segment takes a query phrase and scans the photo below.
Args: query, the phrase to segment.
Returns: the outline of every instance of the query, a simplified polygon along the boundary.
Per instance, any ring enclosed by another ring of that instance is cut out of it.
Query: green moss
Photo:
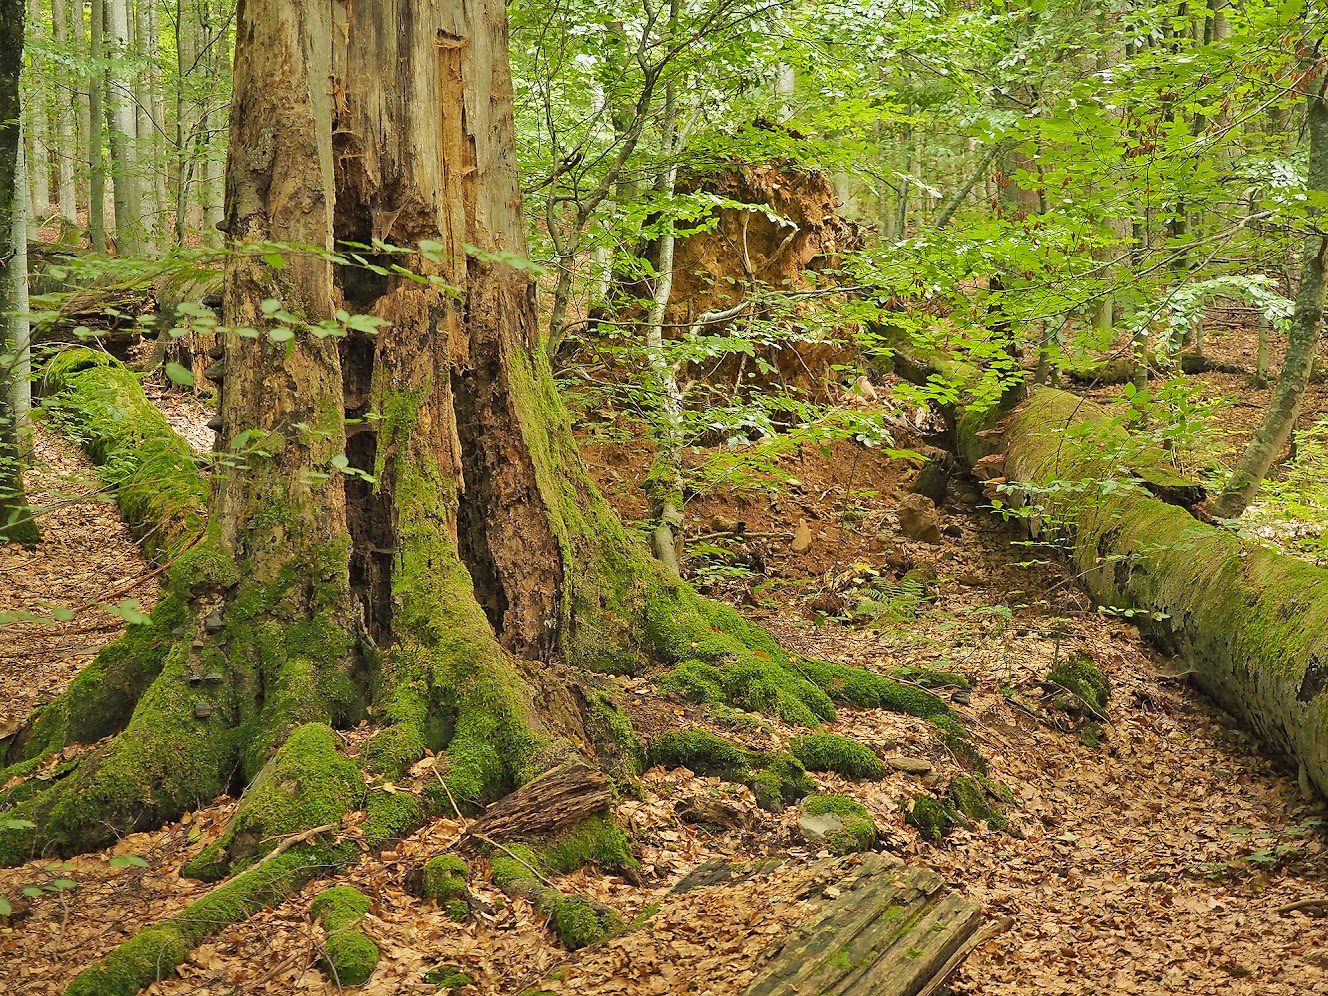
[[[149,558],[164,561],[186,548],[204,529],[209,488],[195,463],[192,450],[146,397],[136,376],[108,354],[78,347],[62,351],[50,360],[43,372],[48,391],[42,407],[43,417],[78,441],[98,465],[105,480],[115,489],[117,505]]]
[[[986,761],[970,740],[962,725],[952,716],[941,716],[933,719],[933,724],[938,728],[938,739],[954,756],[959,763],[969,770],[985,776],[988,770]]]
[[[928,796],[919,796],[914,799],[910,808],[905,817],[905,822],[916,828],[924,840],[933,843],[939,843],[957,824],[957,815],[952,806],[947,803]]]
[[[650,744],[647,755],[650,763],[673,767],[686,767],[694,771],[714,775],[750,786],[762,808],[777,810],[814,790],[814,783],[797,760],[789,753],[751,751],[705,730],[694,728],[685,730],[665,732]]]
[[[865,807],[853,799],[839,795],[810,795],[801,805],[807,815],[816,816],[832,813],[840,818],[844,825],[842,829],[833,831],[826,836],[826,847],[833,853],[842,855],[868,850],[875,844],[877,837],[877,828]]]
[[[865,670],[813,659],[801,659],[799,669],[834,701],[867,708],[879,708],[926,718],[949,716],[951,711],[945,701],[927,691]]]
[[[822,732],[793,738],[789,743],[789,752],[809,771],[833,771],[851,778],[880,779],[885,773],[884,764],[876,754],[865,745],[851,738],[836,733]]]
[[[1008,819],[988,803],[985,786],[976,779],[966,776],[958,776],[951,780],[949,792],[956,809],[973,820],[985,821],[993,829],[1004,831],[1009,829]]]
[[[620,781],[631,783],[645,770],[645,755],[631,722],[625,712],[604,692],[592,691],[588,693],[585,721],[586,736],[594,746],[596,754],[610,776]]]
[[[357,762],[339,752],[335,733],[324,724],[309,723],[296,730],[251,785],[224,835],[184,868],[185,873],[209,880],[269,851],[281,837],[326,824],[339,824],[344,814],[357,808],[364,797],[363,779]],[[396,801],[386,802],[395,808]]]
[[[957,672],[920,667],[910,666],[890,669],[891,676],[930,688],[944,688],[967,689],[971,688],[971,684],[965,676]]]
[[[610,816],[598,815],[589,817],[555,837],[541,848],[541,853],[549,866],[560,872],[572,872],[590,862],[606,867],[632,866],[636,863],[631,853],[630,841]]]
[[[620,917],[612,911],[598,906],[583,896],[560,893],[554,890],[545,890],[538,905],[541,910],[551,916],[554,929],[565,946],[572,951],[595,943],[620,931],[623,925]]]
[[[444,966],[424,973],[423,979],[427,983],[437,986],[440,991],[445,991],[449,994],[474,983],[470,976],[455,966]]]
[[[329,978],[340,986],[352,986],[364,984],[373,973],[379,958],[379,949],[359,928],[371,907],[369,899],[351,886],[337,886],[325,890],[316,897],[310,908],[310,917],[322,925],[326,933],[323,958],[320,965]]]
[[[1048,681],[1067,689],[1075,694],[1094,712],[1100,715],[1104,712],[1110,693],[1110,682],[1099,667],[1086,654],[1076,653],[1056,665],[1048,675]]]
[[[532,872],[532,868],[544,874],[545,868],[532,849],[522,844],[506,845],[511,854],[496,852],[492,859],[492,877],[495,885],[506,892],[524,895],[547,917],[565,946],[574,950],[596,942],[622,929],[622,920],[614,912],[578,895],[565,893],[546,885]]]
[[[423,872],[423,893],[425,897],[435,900],[453,920],[464,920],[469,918],[470,908],[466,897],[469,893],[467,879],[469,872],[464,860],[454,855],[438,855],[426,862]]]

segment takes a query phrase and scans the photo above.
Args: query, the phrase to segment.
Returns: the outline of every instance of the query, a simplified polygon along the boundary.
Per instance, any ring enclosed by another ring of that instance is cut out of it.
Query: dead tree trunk
[[[1146,476],[1136,476],[1138,487],[1099,487],[1131,451],[1131,440],[1098,406],[1065,392],[1042,389],[1010,418],[1004,437],[1004,474],[1035,533],[1064,547],[1080,571],[1083,584],[1100,604],[1135,610],[1132,617],[1167,650],[1184,658],[1198,683],[1214,699],[1243,720],[1268,746],[1296,761],[1321,792],[1328,794],[1328,679],[1328,572],[1196,520],[1185,508],[1155,498]]]

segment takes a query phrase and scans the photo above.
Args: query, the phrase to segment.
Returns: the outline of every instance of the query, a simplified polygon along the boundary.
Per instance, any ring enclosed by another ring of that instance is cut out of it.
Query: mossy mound
[[[850,778],[879,779],[885,774],[885,765],[870,748],[856,740],[836,733],[821,732],[794,738],[789,742],[789,752],[807,771],[833,771]]]
[[[1094,714],[1103,715],[1110,695],[1110,681],[1099,667],[1086,654],[1076,653],[1055,666],[1048,675],[1047,681],[1073,692]]]
[[[966,676],[957,672],[921,667],[900,667],[889,670],[891,677],[910,682],[929,688],[956,689],[969,689],[973,686]]]
[[[439,992],[450,994],[473,983],[471,977],[459,968],[455,966],[443,966],[424,973],[423,980],[427,983],[438,987]]]
[[[204,528],[209,487],[194,461],[193,452],[156,407],[147,399],[137,376],[112,356],[90,348],[71,348],[57,353],[42,371],[48,392],[41,409],[44,418],[80,444],[98,465],[105,482],[113,487],[117,504],[148,558],[164,562],[187,547]]]
[[[323,891],[313,902],[310,909],[311,918],[320,923],[327,934],[320,966],[326,975],[340,986],[363,985],[373,973],[379,958],[379,948],[358,928],[370,910],[370,900],[351,886],[336,886]]]
[[[920,796],[913,799],[912,804],[905,816],[905,822],[916,828],[923,839],[933,844],[938,843],[962,822],[958,813],[950,803],[927,796]]]
[[[505,892],[524,896],[541,912],[550,918],[550,923],[564,945],[571,950],[582,948],[621,931],[624,924],[616,912],[584,896],[566,893],[549,886],[539,877],[547,872],[538,856],[527,846],[514,843],[492,857],[492,875],[494,883]]]
[[[811,795],[802,804],[803,812],[811,816],[818,816],[832,813],[842,821],[843,827],[825,834],[826,848],[838,856],[868,850],[876,843],[878,828],[863,805],[852,799],[841,795]]]
[[[988,770],[986,761],[968,737],[967,733],[961,724],[951,716],[940,716],[932,720],[938,731],[938,739],[954,756],[958,762],[971,772],[985,776]]]
[[[592,862],[604,867],[619,867],[636,865],[628,837],[607,814],[590,817],[543,843],[539,851],[547,865],[560,872],[572,872]]]
[[[649,744],[647,752],[648,763],[674,767],[685,767],[700,773],[709,774],[750,786],[762,808],[775,811],[813,791],[816,786],[799,761],[790,753],[752,751],[701,728],[665,732]]]
[[[456,856],[443,854],[433,857],[426,862],[423,870],[422,893],[427,898],[433,899],[452,919],[460,921],[468,918],[470,913],[468,898],[469,892],[467,882],[469,871],[464,860]]]
[[[973,820],[986,822],[993,830],[1009,831],[1009,820],[988,802],[988,785],[992,784],[986,779],[981,779],[965,776],[956,776],[951,782],[949,789],[950,798],[958,811]]]

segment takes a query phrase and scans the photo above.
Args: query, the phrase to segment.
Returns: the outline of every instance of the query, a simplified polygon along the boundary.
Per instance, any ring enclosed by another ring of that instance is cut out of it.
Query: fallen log
[[[116,503],[147,558],[165,563],[193,542],[205,526],[208,484],[194,460],[193,452],[146,396],[137,377],[121,363],[105,353],[85,348],[70,348],[57,353],[44,368],[43,410],[46,420],[71,435],[101,469],[104,481],[113,487]]]
[[[1117,452],[1130,446],[1130,436],[1097,405],[1065,392],[1041,388],[1007,419],[1003,439],[1005,477],[1015,489],[1010,503],[1020,506],[1033,533],[1064,545],[1088,591],[1100,605],[1129,609],[1133,618],[1162,649],[1185,660],[1197,684],[1259,736],[1267,746],[1295,761],[1323,794],[1328,795],[1328,596],[1328,571],[1198,520],[1185,509],[1158,499],[1144,487],[1122,483]]]
[[[987,936],[980,906],[950,893],[941,877],[923,868],[907,866],[886,855],[868,853],[856,867],[848,866],[824,894],[830,901],[786,939],[745,991],[744,996],[917,996],[934,991],[957,968],[973,947]]]
[[[612,802],[612,791],[606,778],[599,770],[578,762],[572,762],[552,771],[506,796],[487,810],[483,816],[467,829],[470,834],[504,838],[552,833],[576,825],[592,815],[607,812]]]

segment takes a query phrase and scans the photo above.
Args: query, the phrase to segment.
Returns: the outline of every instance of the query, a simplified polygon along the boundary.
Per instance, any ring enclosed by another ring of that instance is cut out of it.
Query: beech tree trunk
[[[67,67],[60,68],[55,89],[55,143],[58,177],[58,202],[61,217],[73,225],[77,223],[77,209],[75,175],[75,164],[79,157],[74,125],[79,103],[77,87],[72,85],[73,75]],[[69,12],[67,0],[52,0],[52,21],[53,35],[58,45],[63,46],[69,42]],[[77,5],[81,17],[81,3]]]
[[[129,255],[137,255],[143,247],[141,188],[137,162],[137,125],[132,83],[108,72],[107,105],[117,237],[121,251]],[[133,40],[129,17],[129,0],[104,0],[106,16],[106,54],[114,66],[130,56]]]
[[[14,358],[20,354],[9,314],[26,311],[20,300],[26,274],[20,264],[25,260],[26,236],[22,202],[28,195],[21,182],[19,160],[22,144],[19,89],[24,33],[24,0],[0,0],[0,50],[13,55],[0,63],[0,354],[9,360],[0,360],[0,541],[36,542],[36,529],[24,495],[21,475],[20,414],[17,408],[17,378],[23,373]]]

